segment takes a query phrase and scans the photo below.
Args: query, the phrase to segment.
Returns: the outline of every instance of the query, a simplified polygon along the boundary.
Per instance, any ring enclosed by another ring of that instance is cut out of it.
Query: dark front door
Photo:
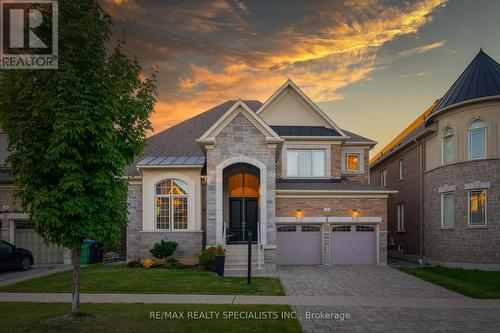
[[[252,241],[257,241],[258,206],[258,198],[233,197],[229,199],[230,203],[229,209],[230,207],[229,216],[230,216],[228,238],[228,243],[235,243],[248,241],[248,232],[252,231]]]

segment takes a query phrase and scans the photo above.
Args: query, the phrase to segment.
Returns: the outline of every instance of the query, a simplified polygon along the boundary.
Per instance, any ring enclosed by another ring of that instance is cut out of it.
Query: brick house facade
[[[500,112],[500,65],[481,50],[457,80],[461,84],[453,84],[448,92],[371,160],[371,180],[380,182],[381,173],[386,173],[386,184],[398,190],[398,194],[391,194],[388,204],[389,254],[393,256],[453,267],[488,269],[500,269],[499,187],[500,183],[500,134],[499,130]],[[404,202],[404,232],[398,232],[398,206]],[[399,180],[399,162],[403,161],[403,180]],[[419,228],[420,215],[423,228]]]
[[[184,261],[195,262],[203,248],[219,243],[228,247],[228,254],[237,253],[239,244],[252,237],[258,259],[257,271],[272,271],[279,264],[332,264],[352,258],[353,262],[386,265],[387,237],[387,197],[392,190],[369,184],[368,155],[376,142],[341,129],[329,118],[291,81],[287,81],[266,103],[239,100],[225,103],[150,138],[144,156],[138,157],[134,165],[128,168],[130,218],[127,239],[127,255],[129,260],[145,258],[152,244],[162,239],[173,240],[179,244],[175,256]],[[175,192],[163,193],[165,187],[175,186]],[[181,210],[177,208],[179,199],[188,207]],[[237,267],[225,267],[231,271]]]

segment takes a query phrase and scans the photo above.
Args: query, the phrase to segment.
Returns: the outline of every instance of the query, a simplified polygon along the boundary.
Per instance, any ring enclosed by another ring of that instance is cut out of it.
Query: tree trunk
[[[72,305],[72,317],[74,320],[79,312],[80,298],[80,267],[81,251],[81,247],[79,246],[73,249],[73,287],[72,298],[73,296]]]

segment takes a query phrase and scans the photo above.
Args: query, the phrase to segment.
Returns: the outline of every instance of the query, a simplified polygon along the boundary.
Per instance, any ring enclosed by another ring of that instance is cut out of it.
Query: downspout
[[[419,180],[420,184],[419,189],[419,257],[420,255],[419,264],[422,265],[424,264],[423,245],[424,232],[423,229],[423,165],[424,157],[423,159],[424,149],[424,142],[418,139],[414,139],[419,145]]]

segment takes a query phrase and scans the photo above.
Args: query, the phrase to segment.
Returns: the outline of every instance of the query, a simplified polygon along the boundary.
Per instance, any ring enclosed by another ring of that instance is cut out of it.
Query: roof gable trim
[[[333,121],[333,120],[324,113],[291,79],[288,79],[271,97],[267,99],[265,103],[256,111],[257,116],[258,115],[264,112],[271,103],[280,96],[285,89],[289,87],[293,89],[322,119],[341,134],[342,137],[348,137]]]
[[[215,138],[238,114],[242,114],[246,118],[266,137],[266,142],[282,142],[283,140],[277,133],[254,112],[253,112],[243,100],[240,99],[235,102],[233,106],[221,117],[199,138],[195,141],[202,144],[211,144],[215,142]]]

